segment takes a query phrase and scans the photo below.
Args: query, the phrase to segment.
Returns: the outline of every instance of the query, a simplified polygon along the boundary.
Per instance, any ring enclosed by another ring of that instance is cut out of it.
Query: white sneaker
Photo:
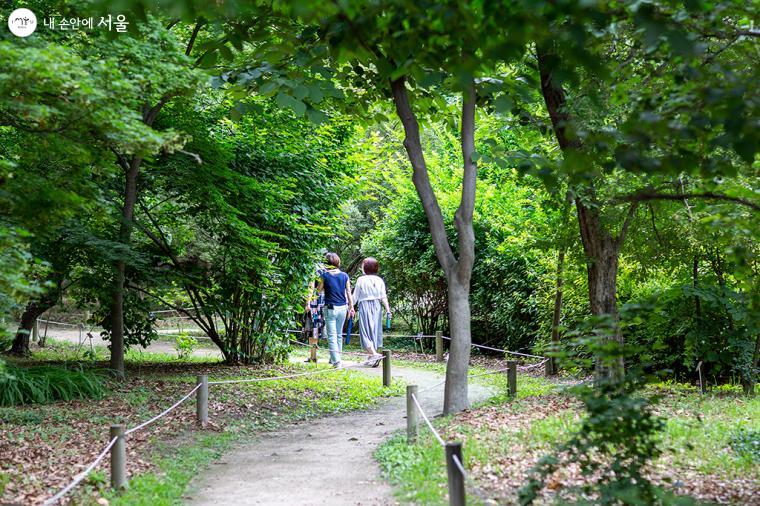
[[[342,363],[340,362],[336,362],[332,364],[332,367],[335,369],[342,369]]]

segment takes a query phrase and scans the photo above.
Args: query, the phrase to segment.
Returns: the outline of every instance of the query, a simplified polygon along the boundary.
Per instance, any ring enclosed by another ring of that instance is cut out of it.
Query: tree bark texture
[[[123,378],[125,373],[124,358],[124,290],[126,263],[124,259],[120,259],[115,262],[114,282],[111,305],[111,342],[110,367],[115,373],[118,378]],[[135,156],[128,163],[125,173],[125,181],[124,200],[118,238],[119,242],[126,247],[130,242],[133,225],[134,210],[137,199],[137,182],[140,165],[142,161],[141,157]]]
[[[602,225],[598,206],[588,205],[585,200],[576,196],[575,204],[583,247],[586,259],[589,297],[592,315],[598,317],[606,316],[612,319],[613,327],[612,338],[622,343],[623,339],[618,322],[618,314],[616,300],[616,287],[619,252],[625,237],[625,233],[636,210],[637,202],[632,203],[619,235],[615,237]],[[579,140],[568,135],[567,127],[570,121],[570,117],[566,107],[566,96],[562,87],[552,80],[553,56],[548,49],[539,47],[537,54],[542,94],[552,123],[555,136],[562,151],[580,150],[582,146]],[[618,370],[608,372],[617,374],[622,373],[622,361],[618,367],[611,367]],[[589,196],[594,197],[593,185],[588,191]]]
[[[451,343],[444,395],[444,413],[449,414],[458,412],[469,407],[467,376],[471,347],[469,291],[474,257],[474,233],[472,224],[477,176],[477,169],[472,157],[474,150],[475,112],[476,89],[473,81],[463,94],[461,138],[464,171],[463,175],[461,200],[454,219],[457,232],[459,259],[455,257],[448,239],[442,213],[430,181],[420,138],[419,124],[409,101],[405,80],[403,77],[391,82],[391,89],[397,113],[405,130],[404,146],[407,152],[413,171],[412,179],[426,215],[437,257],[447,279],[449,322]]]

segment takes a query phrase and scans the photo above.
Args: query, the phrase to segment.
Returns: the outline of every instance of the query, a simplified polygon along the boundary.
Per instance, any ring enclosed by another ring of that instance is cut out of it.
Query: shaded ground
[[[393,398],[377,409],[303,423],[264,436],[259,440],[228,453],[193,483],[187,497],[187,504],[198,505],[378,505],[395,504],[391,488],[383,480],[373,454],[377,447],[393,433],[405,427],[405,398]],[[409,384],[416,384],[422,389],[440,382],[443,376],[437,372],[394,367],[393,375]],[[438,415],[442,409],[443,385],[420,394],[421,404],[429,415]],[[489,388],[470,383],[470,401],[477,402],[485,399],[493,393]],[[369,374],[380,375],[381,369],[359,369]]]
[[[123,383],[108,382],[110,391],[104,398],[0,409],[0,504],[39,504],[74,478],[100,451],[107,442],[110,423],[121,423],[133,427],[160,412],[180,398],[193,387],[196,374],[207,374],[213,379],[272,376],[315,369],[311,366],[289,365],[280,367],[226,366],[218,363],[180,362],[128,363],[127,380]],[[231,438],[249,439],[250,435],[309,418],[368,408],[385,395],[401,395],[402,388],[389,389],[382,387],[379,379],[351,371],[331,371],[325,374],[297,377],[286,380],[211,386],[209,401],[209,413],[212,424],[206,431],[195,431],[195,403],[193,397],[165,418],[128,437],[128,473],[131,479],[156,471],[155,460],[165,454],[164,448],[179,449],[180,445],[190,443],[194,434],[231,434]],[[108,458],[63,503],[91,505],[104,495],[113,500],[107,485]],[[67,357],[64,349],[55,349],[43,353]],[[100,361],[92,364],[82,363],[86,367],[103,367],[108,363]],[[156,489],[164,493],[163,476],[157,481]],[[33,359],[26,359],[21,363],[33,363]],[[153,356],[154,361],[163,357]]]
[[[760,428],[760,403],[757,398],[748,399],[740,394],[740,388],[723,388],[702,396],[695,387],[673,384],[659,384],[648,387],[650,392],[657,392],[662,398],[656,409],[665,420],[661,446],[665,453],[650,466],[647,475],[655,483],[678,494],[689,495],[706,504],[760,505],[760,470],[756,443]],[[517,492],[527,481],[530,470],[542,456],[550,454],[578,428],[584,409],[575,397],[540,384],[544,380],[518,375],[518,399],[503,399],[443,421],[439,429],[446,439],[463,441],[465,464],[472,479],[467,488],[469,497],[477,495],[487,498],[486,504],[519,504]],[[441,449],[428,438],[421,438],[417,445],[409,446],[398,437],[383,445],[379,455],[381,463],[398,490],[398,496],[413,504],[445,504],[445,491],[436,484],[445,482],[445,471],[435,464],[442,460]],[[563,465],[548,477],[536,504],[550,504],[567,500],[574,487],[589,481],[575,464]],[[745,434],[746,444],[736,444],[737,435]],[[405,462],[402,468],[396,462]]]

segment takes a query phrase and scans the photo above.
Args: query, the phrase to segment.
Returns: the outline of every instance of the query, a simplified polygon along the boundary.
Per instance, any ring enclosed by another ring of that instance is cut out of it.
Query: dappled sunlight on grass
[[[647,392],[660,394],[661,400],[656,409],[666,422],[662,438],[665,453],[651,468],[653,480],[668,488],[670,479],[679,485],[678,491],[710,501],[731,499],[733,503],[745,503],[759,491],[760,472],[752,448],[760,426],[760,399],[742,397],[736,388],[722,388],[703,396],[690,385],[654,384],[647,387]],[[498,374],[481,377],[477,381],[487,381],[501,393],[474,410],[434,421],[445,440],[462,440],[465,464],[481,489],[501,503],[511,504],[517,501],[517,489],[525,483],[528,471],[539,458],[567,439],[579,427],[582,406],[560,386],[544,378],[518,374],[518,395],[513,399],[506,394],[506,376]],[[378,450],[377,457],[390,481],[396,485],[398,498],[403,502],[422,504],[445,504],[446,482],[445,465],[442,450],[426,429],[422,428],[417,445],[407,445],[404,436],[394,437]],[[566,469],[550,480],[548,494],[563,487],[564,480],[581,480],[576,469]],[[478,504],[477,496],[467,496]]]

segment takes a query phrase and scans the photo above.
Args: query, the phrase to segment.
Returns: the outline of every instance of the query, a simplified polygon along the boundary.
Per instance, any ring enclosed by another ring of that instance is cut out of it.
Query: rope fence
[[[208,381],[208,375],[198,376],[195,386],[186,394],[176,402],[162,412],[146,421],[126,431],[123,425],[111,425],[111,440],[96,458],[68,484],[57,493],[42,504],[48,506],[58,502],[87,477],[110,452],[111,456],[111,487],[118,490],[125,487],[127,483],[126,461],[126,440],[127,436],[148,426],[169,414],[196,393],[196,420],[202,428],[208,424],[208,385],[232,384],[284,380],[290,378],[322,374],[361,367],[361,364],[340,368],[330,368],[287,375],[229,380]],[[387,387],[391,385],[391,350],[384,350],[382,359],[383,363],[383,385]]]
[[[486,350],[522,357],[542,360],[537,364],[533,364],[529,366],[521,366],[521,370],[530,370],[545,364],[546,376],[554,374],[551,359],[544,356],[513,351],[480,344],[471,343],[471,347]],[[443,340],[451,341],[451,337],[442,335],[442,332],[437,332],[433,335],[420,333],[415,335],[395,334],[385,334],[383,338],[410,338],[419,344],[421,352],[424,353],[422,346],[422,339],[435,339],[435,347],[436,361],[440,362],[444,361],[444,351]],[[39,318],[37,322],[80,329],[80,337],[79,341],[81,346],[82,340],[82,333],[85,328],[85,323],[73,324],[43,319]],[[186,312],[190,310],[182,309],[180,310],[173,309],[169,310],[164,310],[152,311],[153,314],[175,313],[179,315],[175,318],[190,318],[187,316],[179,316],[180,312]],[[287,329],[283,332],[290,334],[303,335],[305,331],[294,329]],[[342,351],[341,349],[341,354],[358,356],[366,354],[360,352]],[[306,344],[291,339],[290,342],[294,344],[308,347],[312,347],[315,345]],[[350,333],[348,337],[358,337],[359,333]],[[35,323],[34,334],[37,335],[37,326]],[[347,334],[342,334],[341,339]],[[317,346],[319,352],[322,349]]]
[[[152,418],[125,432],[125,436],[137,431],[153,423],[161,418],[165,416],[176,408],[186,400],[201,387],[201,383],[198,383],[194,388],[178,401],[174,404],[159,414]]]
[[[53,505],[66,495],[70,491],[80,483],[83,479],[87,477],[108,453],[115,444],[118,438],[114,437],[110,441],[97,457],[89,464],[87,468],[76,476],[75,479],[55,495],[43,503],[43,506]]]
[[[525,357],[529,358],[544,359],[547,357],[530,354],[501,349],[493,347],[471,343],[471,346],[477,348],[500,352],[502,353]],[[446,340],[451,341],[451,337],[443,336],[441,337]]]
[[[443,447],[445,447],[446,443],[438,432],[432,424],[429,419],[420,405],[418,400],[415,394],[411,392],[410,396],[416,408],[423,419],[434,436]]]
[[[112,425],[110,441],[92,462],[69,483],[53,496],[44,502],[44,506],[56,504],[86,478],[110,452],[111,458],[111,486],[115,489],[125,488],[127,481],[126,439],[130,434],[143,429],[169,414],[196,394],[196,419],[202,428],[208,423],[208,385],[219,385],[275,381],[322,374],[361,367],[366,363],[339,368],[331,368],[277,376],[210,381],[206,375],[199,376],[195,386],[176,402],[157,415],[128,430],[122,425]],[[462,462],[461,451],[461,442],[446,442],[435,428],[419,402],[417,395],[445,384],[445,380],[420,390],[414,385],[407,386],[407,434],[409,442],[416,441],[418,426],[418,412],[439,444],[445,448],[448,473],[450,505],[465,505],[465,482],[470,479]],[[452,339],[438,332],[434,335],[419,334],[415,335],[389,334],[385,338],[411,338],[418,342],[422,351],[422,339],[435,338],[436,361],[444,362],[443,341]],[[507,367],[468,376],[472,378],[507,372],[509,395],[516,395],[518,365],[516,361],[507,361]],[[520,371],[528,371],[550,363],[550,359],[546,357],[496,348],[472,343],[472,347],[528,358],[541,359],[538,363],[520,367]],[[391,386],[391,350],[385,349],[380,360],[383,365],[383,386]],[[37,319],[42,323],[79,329],[80,335],[85,328],[84,323],[74,324],[42,319]],[[290,339],[291,343],[325,352],[330,351],[312,344],[306,344]],[[340,354],[364,357],[365,353],[340,350]],[[154,314],[175,313],[181,318],[177,310],[153,311]],[[486,501],[475,484],[471,483],[469,487]],[[288,329],[286,333],[304,335],[304,331]],[[37,322],[34,329],[37,334]]]
[[[425,423],[437,442],[445,451],[448,480],[449,506],[464,506],[466,502],[466,489],[465,485],[469,480],[469,489],[473,492],[486,504],[491,503],[487,496],[483,493],[467,472],[462,460],[462,443],[458,441],[446,441],[432,423],[419,402],[418,395],[440,385],[440,383],[421,390],[415,385],[407,385],[406,398],[407,442],[412,445],[417,442],[419,427],[419,415]]]

